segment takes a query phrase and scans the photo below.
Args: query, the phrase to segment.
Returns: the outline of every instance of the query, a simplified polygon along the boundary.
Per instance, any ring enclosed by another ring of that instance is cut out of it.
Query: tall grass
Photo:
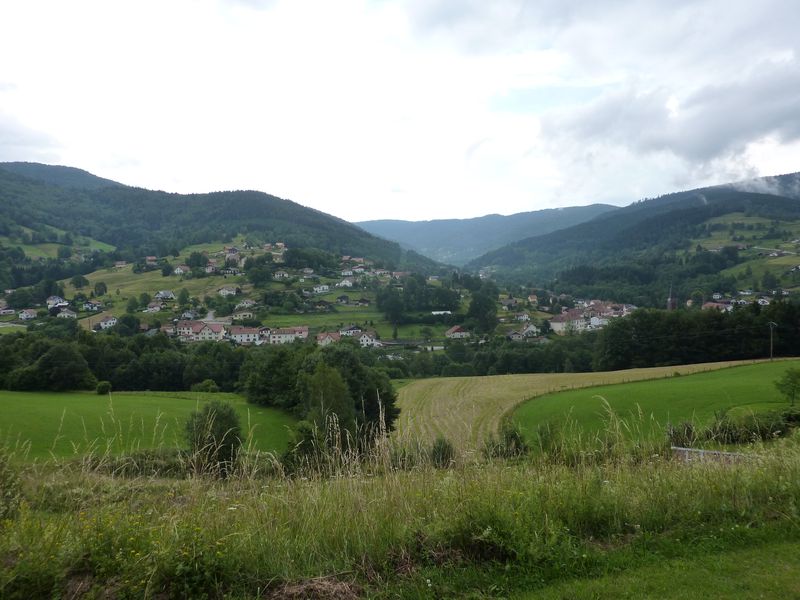
[[[144,470],[137,476],[110,467],[112,460],[60,461],[20,468],[21,499],[14,516],[0,523],[0,598],[66,596],[78,586],[124,597],[260,597],[288,585],[331,577],[352,593],[366,589],[379,590],[399,576],[412,579],[422,569],[450,566],[509,565],[547,579],[588,572],[616,547],[634,544],[667,534],[688,541],[710,532],[744,530],[776,523],[800,538],[800,439],[796,436],[754,448],[751,460],[731,465],[704,463],[687,465],[670,460],[664,443],[638,442],[640,425],[623,422],[610,413],[605,433],[588,439],[566,428],[540,435],[540,449],[524,459],[480,461],[475,455],[456,455],[443,470],[429,446],[380,435],[367,451],[356,452],[345,434],[329,423],[313,451],[287,474],[276,457],[245,450],[227,481],[186,472],[181,480]]]

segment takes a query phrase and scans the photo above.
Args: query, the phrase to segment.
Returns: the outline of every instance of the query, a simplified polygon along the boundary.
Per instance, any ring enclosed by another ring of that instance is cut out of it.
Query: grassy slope
[[[736,364],[728,362],[595,373],[587,373],[506,375],[486,377],[435,378],[414,381],[400,390],[398,403],[401,409],[397,435],[401,437],[410,436],[430,440],[442,434],[462,448],[478,448],[488,434],[496,430],[503,416],[510,410],[527,399],[562,390],[668,377],[677,372],[685,374],[718,369]]]
[[[670,560],[620,573],[614,573],[596,578],[571,581],[531,593],[514,596],[520,600],[549,599],[645,599],[736,598],[741,600],[768,598],[800,598],[800,543],[786,542],[716,554],[703,554]]]
[[[108,289],[108,294],[100,299],[113,301],[114,307],[110,312],[118,316],[125,313],[127,300],[132,297],[137,299],[140,294],[144,292],[154,296],[159,290],[171,290],[177,295],[180,289],[185,288],[189,291],[190,295],[201,299],[205,296],[216,296],[218,289],[224,286],[237,286],[247,290],[251,287],[242,276],[216,276],[203,278],[182,280],[176,276],[163,277],[159,270],[136,274],[132,274],[132,264],[119,268],[112,268],[96,271],[85,276],[91,282],[82,291],[88,294],[97,282],[104,282]],[[71,298],[76,290],[69,284],[67,280],[63,280],[66,296]]]
[[[116,453],[141,448],[182,446],[183,425],[190,412],[213,395],[189,392],[179,393],[158,392],[130,393],[114,392],[110,398],[90,393],[36,393],[0,391],[0,412],[3,416],[0,428],[0,440],[30,442],[29,459],[50,457],[51,453],[57,456],[81,454],[91,449]],[[240,416],[243,429],[253,428],[253,442],[256,449],[268,451],[282,451],[287,445],[294,419],[278,410],[251,405],[235,394],[218,394],[213,396],[232,400]]]
[[[693,375],[689,377],[672,377],[655,381],[630,383],[557,393],[537,398],[523,404],[514,411],[513,418],[527,432],[535,431],[537,425],[569,418],[588,431],[601,429],[606,412],[605,401],[622,419],[637,414],[640,409],[646,419],[654,419],[658,432],[668,422],[691,420],[705,422],[711,419],[716,411],[730,409],[739,412],[768,410],[785,406],[785,402],[772,383],[780,377],[787,368],[800,366],[800,361],[776,361]]]
[[[28,468],[23,474],[27,505],[5,525],[0,541],[0,593],[2,597],[73,597],[76,584],[96,585],[125,597],[190,597],[265,597],[283,582],[354,581],[385,598],[495,598],[630,569],[657,569],[660,561],[698,557],[800,540],[795,513],[800,491],[800,437],[762,448],[762,459],[731,465],[712,463],[685,464],[661,459],[564,466],[541,457],[530,462],[470,464],[449,471],[422,466],[406,471],[385,471],[389,455],[379,454],[371,463],[348,466],[335,478],[235,478],[224,482],[197,478],[180,481],[112,476],[68,463],[58,470]],[[635,570],[626,588],[637,590]],[[339,597],[296,593],[293,597]],[[747,582],[747,572],[739,572],[738,581]]]

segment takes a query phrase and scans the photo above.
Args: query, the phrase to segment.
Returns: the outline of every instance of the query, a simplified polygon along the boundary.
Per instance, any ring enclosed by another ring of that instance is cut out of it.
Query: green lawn
[[[800,543],[785,542],[717,554],[704,554],[659,562],[655,564],[589,579],[571,581],[549,587],[539,591],[515,596],[518,600],[572,599],[659,599],[670,600],[704,598],[773,599],[800,598]]]
[[[355,324],[362,325],[366,322],[372,321],[376,324],[381,317],[380,313],[368,307],[340,306],[336,312],[293,314],[269,314],[266,319],[266,324],[271,327],[282,327],[306,325],[316,329],[330,331],[338,331],[340,327]]]
[[[222,398],[233,402],[240,416],[243,430],[251,429],[253,446],[257,449],[267,451],[283,451],[287,445],[295,419],[280,411],[248,404],[241,396],[233,394],[220,394],[152,392],[113,392],[111,398],[90,393],[41,393],[0,391],[0,441],[14,445],[18,442],[31,444],[27,457],[30,459],[81,454],[90,449],[119,453],[141,448],[182,446],[183,426],[189,414],[210,397]]]
[[[800,361],[792,360],[735,367],[699,374],[565,391],[534,398],[522,404],[513,412],[512,417],[526,432],[533,432],[539,424],[562,421],[568,418],[587,431],[594,431],[603,427],[603,419],[606,414],[606,401],[619,416],[626,419],[639,413],[659,431],[666,423],[693,420],[700,423],[709,421],[717,410],[730,410],[734,412],[765,411],[786,406],[786,402],[775,388],[773,382],[779,378],[786,369],[800,367]]]
[[[0,329],[0,335],[9,334],[19,332],[25,332],[27,327],[20,325],[3,325]]]

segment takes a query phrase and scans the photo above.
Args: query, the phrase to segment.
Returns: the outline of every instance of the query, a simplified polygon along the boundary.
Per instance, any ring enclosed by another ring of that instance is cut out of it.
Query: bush
[[[516,424],[506,421],[501,427],[499,438],[492,435],[485,441],[483,451],[484,457],[488,459],[495,458],[517,458],[528,454],[530,448],[524,438],[522,432]]]
[[[111,392],[112,388],[111,382],[107,381],[99,381],[96,387],[96,393],[99,395],[107,395]]]
[[[440,435],[434,442],[430,450],[430,459],[432,464],[438,468],[446,468],[450,466],[454,463],[455,455],[455,450],[451,442]]]
[[[786,423],[793,427],[800,425],[800,408],[791,408],[782,412],[782,416]]]
[[[790,425],[781,413],[765,413],[763,414],[752,414],[738,418],[733,418],[726,414],[718,414],[705,435],[706,439],[712,440],[726,444],[745,444],[761,440],[767,440],[787,435],[790,429]]]
[[[186,423],[186,434],[190,449],[193,470],[199,474],[207,473],[227,476],[232,471],[242,444],[240,436],[241,429],[238,415],[231,404],[217,400],[212,400],[200,409],[193,412]]]
[[[21,484],[16,469],[11,465],[9,453],[4,449],[0,447],[0,521],[7,519],[13,518],[16,514],[19,505],[21,494]]]
[[[213,379],[206,379],[201,382],[197,383],[191,385],[190,390],[194,392],[201,392],[216,393],[220,391],[219,387]]]

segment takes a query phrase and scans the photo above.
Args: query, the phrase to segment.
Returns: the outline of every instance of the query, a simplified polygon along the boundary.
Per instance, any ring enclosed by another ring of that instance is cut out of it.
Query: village
[[[397,327],[390,333],[375,308],[376,290],[389,287],[401,291],[411,272],[385,269],[364,258],[345,255],[338,257],[338,268],[316,269],[296,264],[286,265],[287,245],[279,241],[256,246],[245,242],[224,246],[218,250],[191,251],[181,256],[185,259],[172,266],[166,258],[148,255],[132,264],[117,260],[109,272],[130,274],[130,281],[149,272],[160,272],[164,283],[174,280],[187,287],[204,281],[206,295],[202,297],[174,287],[142,292],[137,298],[112,296],[104,282],[98,280],[89,295],[74,287],[72,300],[64,294],[48,296],[43,306],[16,309],[0,298],[1,325],[26,324],[45,317],[81,320],[92,332],[113,329],[126,314],[136,314],[138,331],[152,336],[159,332],[187,343],[209,341],[258,346],[291,343],[311,339],[323,347],[349,338],[365,349],[451,341],[487,340],[458,319],[461,310],[431,310],[424,321],[442,324],[420,328],[424,335],[397,338]],[[563,336],[603,329],[613,319],[627,317],[637,306],[597,299],[577,299],[540,290],[518,297],[501,292],[496,299],[497,321],[494,336],[525,344],[545,341],[548,334]],[[761,294],[746,288],[734,296],[715,291],[709,299],[702,298],[701,309],[729,311],[753,302],[766,307],[775,296],[788,296],[788,291],[775,290]],[[253,286],[254,272],[266,268],[268,285]],[[322,315],[341,315],[341,323],[334,327],[318,318]],[[441,286],[445,278],[435,275],[426,278],[426,285]],[[469,306],[470,292],[460,289],[462,310]],[[678,308],[670,292],[667,309]],[[686,308],[693,308],[698,299],[686,299]],[[268,325],[280,313],[279,324]],[[90,278],[100,279],[103,273],[95,272]],[[5,290],[7,298],[15,290]]]

